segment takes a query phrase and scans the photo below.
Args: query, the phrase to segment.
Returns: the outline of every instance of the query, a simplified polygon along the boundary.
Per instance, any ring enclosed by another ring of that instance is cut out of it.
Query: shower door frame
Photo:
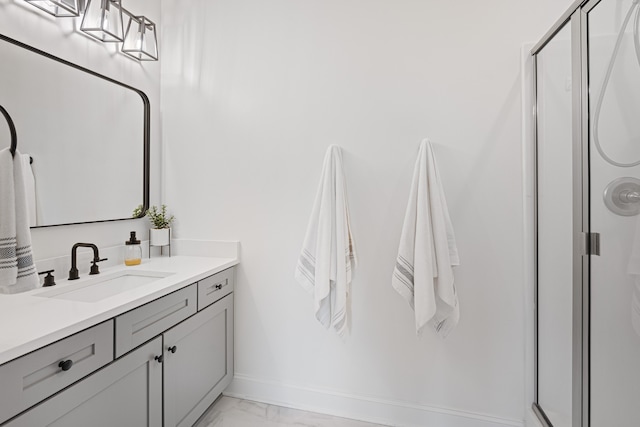
[[[544,427],[554,427],[539,403],[538,384],[538,238],[538,131],[537,55],[566,25],[570,25],[571,37],[572,142],[572,190],[573,220],[572,289],[573,298],[572,315],[572,427],[590,427],[590,381],[589,377],[590,359],[590,264],[591,248],[590,211],[589,150],[589,101],[588,50],[588,13],[602,0],[577,0],[561,17],[531,51],[533,84],[534,180],[534,305],[534,401],[531,407]]]

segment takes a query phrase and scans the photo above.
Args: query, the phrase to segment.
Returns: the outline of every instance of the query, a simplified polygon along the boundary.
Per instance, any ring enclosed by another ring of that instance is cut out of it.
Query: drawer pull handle
[[[164,357],[163,359],[163,355],[158,355],[160,356],[155,356],[154,360],[158,361],[158,363],[163,363]]]
[[[71,360],[66,360],[59,362],[58,366],[60,367],[62,371],[66,371],[70,370],[73,364],[73,361]]]
[[[217,284],[216,283],[215,288],[218,290],[222,289],[222,284]]]
[[[174,346],[168,348],[167,350],[173,354],[174,353],[176,353],[177,349],[177,348],[174,344]]]

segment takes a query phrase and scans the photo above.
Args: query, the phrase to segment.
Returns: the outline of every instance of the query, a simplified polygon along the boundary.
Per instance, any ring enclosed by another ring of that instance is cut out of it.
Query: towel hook
[[[5,118],[8,124],[11,135],[11,142],[10,151],[13,157],[14,156],[17,148],[17,138],[15,126],[9,114],[4,107],[0,106],[0,111]]]

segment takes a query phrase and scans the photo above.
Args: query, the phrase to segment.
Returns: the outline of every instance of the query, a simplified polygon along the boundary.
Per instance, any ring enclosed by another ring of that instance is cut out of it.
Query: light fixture
[[[156,29],[156,24],[144,16],[133,14],[122,7],[121,0],[24,0],[28,3],[56,17],[78,17],[83,14],[79,30],[102,42],[122,42],[121,51],[129,57],[142,61],[158,61],[158,49]],[[125,33],[123,22],[123,13],[129,18]]]
[[[123,42],[123,25],[121,0],[88,0],[80,28],[85,33],[103,42]]]
[[[26,0],[26,2],[56,17],[75,17],[79,16],[81,9],[78,0]]]
[[[125,54],[141,61],[158,61],[158,55],[156,31],[156,27],[154,23],[144,16],[135,16],[123,9],[125,14],[129,16],[129,20],[125,34],[121,51]]]

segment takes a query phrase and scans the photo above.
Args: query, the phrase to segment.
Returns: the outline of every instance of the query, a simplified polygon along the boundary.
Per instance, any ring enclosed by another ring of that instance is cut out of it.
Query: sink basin
[[[103,274],[80,281],[76,283],[70,284],[36,294],[36,296],[86,302],[97,302],[116,295],[157,281],[174,274],[169,272],[162,272],[135,270],[129,271],[122,271],[111,273]]]

